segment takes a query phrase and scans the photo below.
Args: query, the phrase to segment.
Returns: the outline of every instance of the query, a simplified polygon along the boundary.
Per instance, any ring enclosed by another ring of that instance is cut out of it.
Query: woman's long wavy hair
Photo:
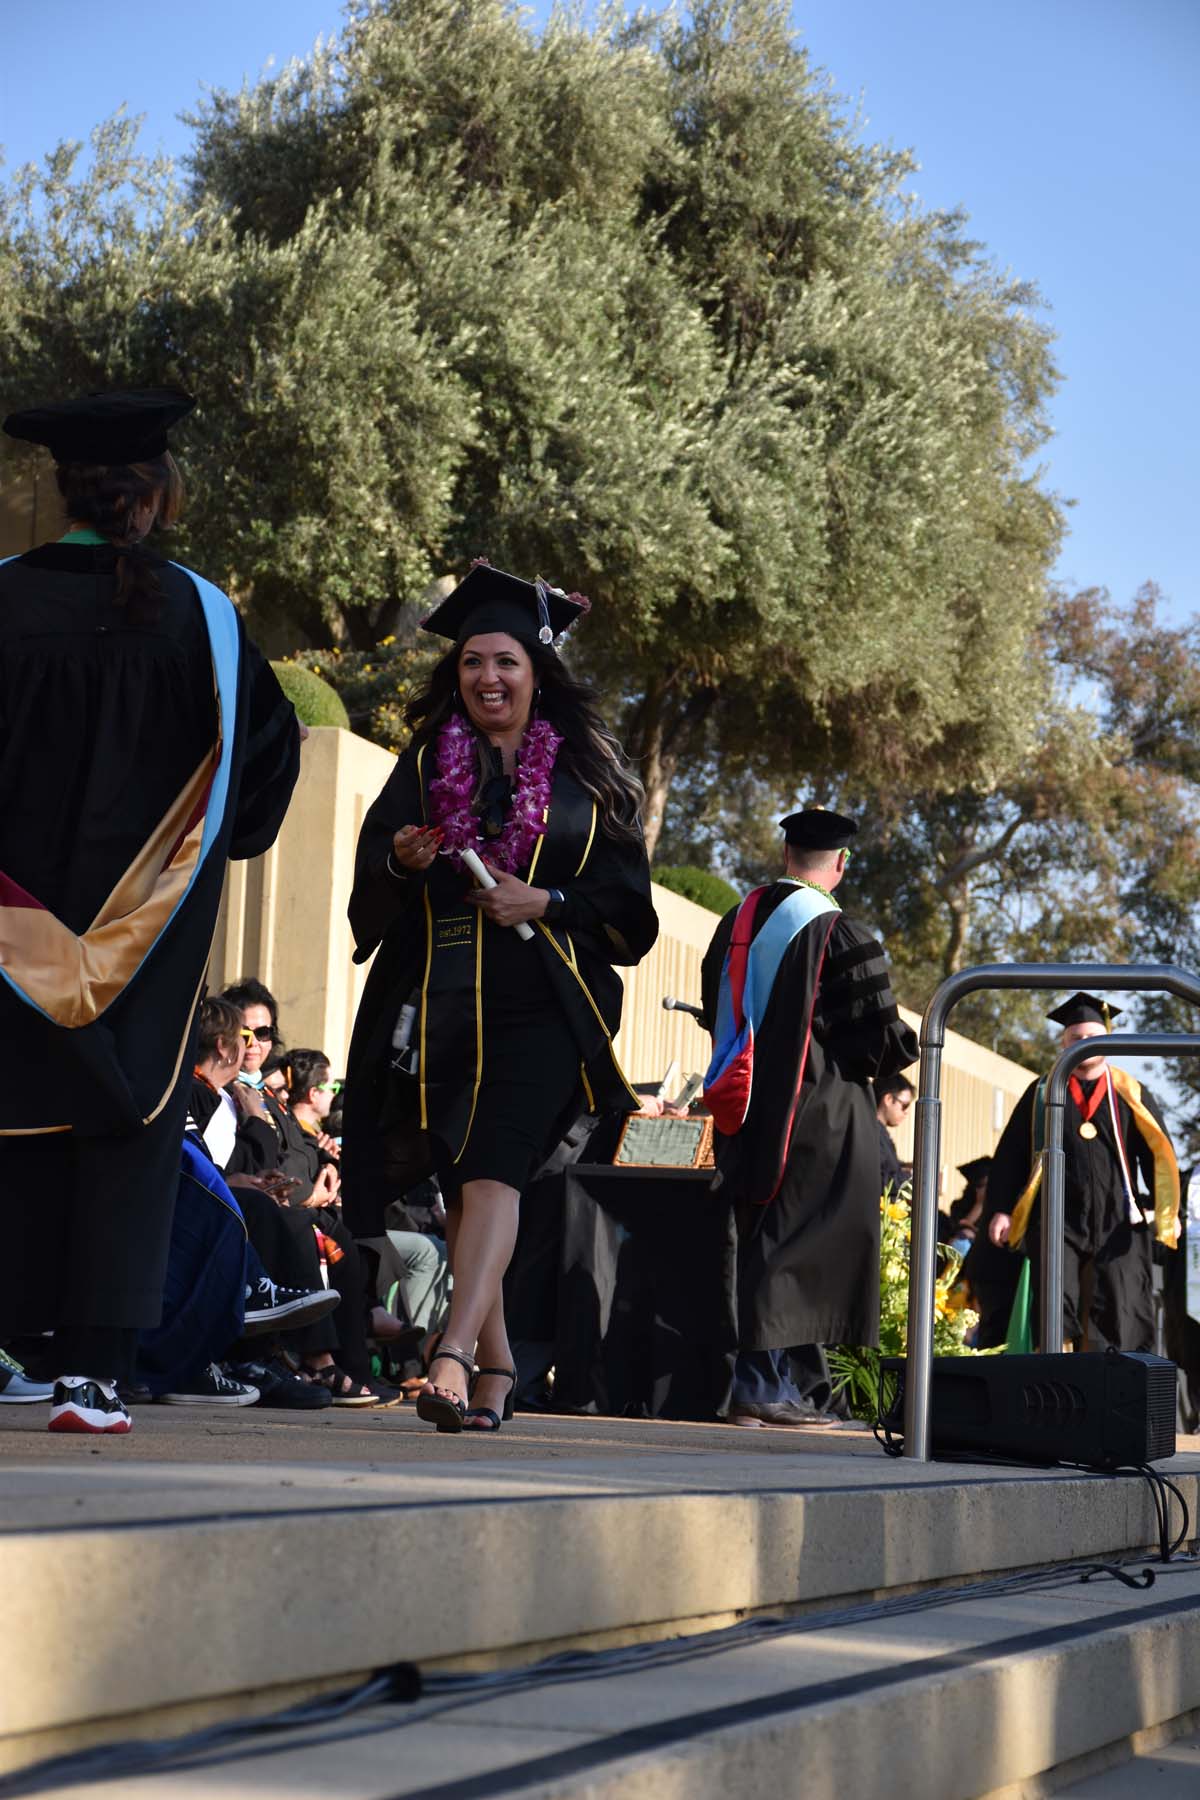
[[[152,623],[161,610],[161,591],[152,560],[141,553],[141,544],[134,527],[137,509],[154,500],[159,500],[155,526],[168,527],[176,522],[183,505],[183,483],[177,466],[169,452],[160,457],[131,465],[59,464],[55,472],[69,520],[92,527],[122,553],[117,559],[116,603],[126,609],[131,625]]]
[[[603,719],[591,686],[574,678],[552,648],[518,637],[517,641],[531,658],[537,692],[533,706],[537,714],[550,722],[565,740],[559,754],[564,766],[596,802],[602,829],[614,840],[641,844],[641,812],[645,796],[642,784],[627,765],[620,744]],[[453,711],[460,708],[458,666],[464,643],[457,644],[436,664],[425,690],[410,703],[405,714],[415,748],[433,740]]]

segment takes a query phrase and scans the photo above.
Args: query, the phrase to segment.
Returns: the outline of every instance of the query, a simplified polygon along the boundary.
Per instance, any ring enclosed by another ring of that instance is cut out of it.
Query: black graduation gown
[[[775,1349],[810,1343],[876,1344],[879,1324],[880,1152],[876,1106],[869,1082],[901,1071],[918,1055],[915,1034],[899,1019],[880,944],[841,913],[821,915],[795,935],[782,959],[756,1042],[751,1103],[742,1131],[731,1137],[715,1134],[718,1173],[736,1205],[739,1228],[739,1342],[743,1350]],[[702,965],[703,1006],[710,1028],[715,1019],[720,977],[736,914],[733,908],[720,922]],[[755,932],[794,889],[791,882],[778,882],[764,895],[755,922]]]
[[[620,1023],[623,989],[613,965],[634,966],[658,937],[646,854],[641,844],[618,843],[602,830],[592,798],[567,769],[565,750],[556,764],[547,824],[523,879],[565,891],[568,910],[552,927],[536,922],[534,940],[521,945],[462,901],[474,883],[440,856],[429,871],[400,880],[388,870],[388,856],[396,829],[430,820],[429,782],[437,771],[433,744],[404,752],[362,824],[349,912],[359,963],[376,953],[356,1018],[348,1060],[341,1166],[344,1217],[357,1236],[379,1235],[384,1208],[448,1157],[451,1169],[470,1138],[478,1085],[488,1051],[488,958],[532,958],[530,979],[555,1011],[546,1054],[558,1061],[565,1041],[578,1070],[578,1093],[566,1112],[630,1112],[640,1104],[616,1062],[611,1043]],[[400,1007],[416,989],[421,999],[413,1041],[419,1052],[419,1080],[393,1075],[391,1038]],[[541,1149],[548,1155],[561,1131],[556,1127]]]
[[[1131,1224],[1107,1101],[1103,1101],[1092,1118],[1098,1134],[1091,1140],[1080,1137],[1081,1114],[1069,1096],[1065,1116],[1064,1297],[1063,1342],[1094,1351],[1111,1346],[1130,1351],[1154,1350],[1153,1273],[1153,1200],[1146,1200],[1149,1226]],[[978,1254],[992,1216],[998,1213],[1012,1214],[1034,1167],[1033,1124],[1038,1081],[1034,1080],[1018,1101],[996,1149],[989,1176],[985,1216],[963,1274],[969,1279],[1001,1255],[1019,1272],[1019,1255],[1030,1256],[1034,1290],[1033,1328],[1037,1338],[1040,1265],[1041,1195],[1033,1203],[1022,1244],[1016,1253],[989,1245],[991,1258]],[[1133,1179],[1142,1199],[1153,1194],[1153,1157],[1126,1102],[1115,1094],[1118,1119]],[[1143,1086],[1142,1101],[1158,1123],[1163,1124],[1161,1110],[1153,1095]],[[1096,1084],[1079,1079],[1086,1099]]]
[[[299,769],[299,733],[293,709],[226,598],[208,594],[216,636],[211,642],[197,584],[186,570],[154,558],[163,601],[156,621],[136,625],[115,601],[115,552],[107,546],[51,544],[0,565],[0,934],[6,966],[0,985],[0,1182],[7,1250],[0,1262],[0,1329],[42,1329],[59,1321],[120,1327],[156,1326],[191,1071],[192,1024],[209,954],[226,861],[258,854],[274,842]],[[101,955],[106,983],[98,1010],[71,1012],[73,942],[88,933],[84,967],[91,967],[94,922],[149,870],[151,912],[174,877],[156,934],[122,904]],[[30,999],[30,981],[44,997],[46,973],[19,934],[30,923],[55,935],[51,978],[62,979],[51,1008]],[[226,686],[220,758],[215,691],[218,659]]]

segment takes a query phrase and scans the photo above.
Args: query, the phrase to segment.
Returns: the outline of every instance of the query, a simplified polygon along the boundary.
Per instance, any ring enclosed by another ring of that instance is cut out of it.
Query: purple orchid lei
[[[442,851],[460,871],[462,852],[471,848],[502,870],[515,875],[528,866],[537,840],[544,832],[556,759],[563,738],[546,720],[533,719],[522,736],[510,815],[498,838],[486,839],[470,803],[480,778],[475,734],[464,718],[455,713],[440,730],[437,742],[437,775],[429,782],[433,822],[443,829]]]

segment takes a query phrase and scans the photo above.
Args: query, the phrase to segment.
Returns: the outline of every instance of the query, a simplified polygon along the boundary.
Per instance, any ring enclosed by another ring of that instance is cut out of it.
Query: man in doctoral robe
[[[729,1189],[738,1222],[739,1353],[728,1418],[738,1424],[802,1425],[822,1422],[793,1383],[789,1353],[807,1370],[824,1344],[875,1345],[879,1326],[880,1154],[873,1082],[909,1066],[918,1055],[915,1034],[899,1018],[881,947],[869,933],[846,918],[833,895],[845,874],[855,822],[830,811],[815,808],[784,818],[785,875],[758,893],[749,927],[751,969],[745,988],[746,1017],[753,1030],[753,1075],[741,1128],[715,1133],[718,1180]],[[723,917],[703,961],[703,1009],[716,1043],[711,1085],[728,1035],[732,949],[740,907]]]
[[[1065,1115],[1065,1161],[1063,1346],[1070,1349],[1151,1352],[1156,1342],[1151,1269],[1155,1242],[1174,1252],[1179,1236],[1179,1175],[1175,1156],[1157,1100],[1135,1078],[1098,1056],[1078,1064],[1070,1080]],[[1032,1265],[1035,1333],[1039,1318],[1041,1168],[1047,1075],[1033,1081],[1017,1104],[996,1149],[989,1177],[986,1238],[991,1247],[1004,1244],[1027,1255]],[[1061,1047],[1106,1032],[1119,1014],[1096,997],[1080,991],[1047,1016],[1062,1028]],[[963,1270],[970,1281],[974,1253]]]

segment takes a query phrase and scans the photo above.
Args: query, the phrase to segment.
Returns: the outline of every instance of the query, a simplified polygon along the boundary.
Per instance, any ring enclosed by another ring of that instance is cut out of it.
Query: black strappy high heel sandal
[[[436,1392],[421,1392],[417,1397],[416,1410],[419,1418],[435,1425],[439,1432],[456,1433],[462,1430],[467,1411],[467,1402],[449,1393]],[[445,1344],[443,1340],[429,1361],[430,1371],[437,1360],[444,1358],[457,1362],[466,1372],[469,1384],[476,1372],[476,1366],[472,1358],[454,1346]]]
[[[510,1384],[509,1391],[504,1400],[502,1414],[498,1416],[491,1407],[470,1407],[464,1415],[464,1427],[477,1418],[488,1422],[483,1426],[470,1426],[471,1429],[498,1432],[503,1422],[509,1422],[513,1416],[513,1398],[517,1377],[516,1369],[478,1367],[475,1371],[475,1378],[488,1375],[506,1377]]]

